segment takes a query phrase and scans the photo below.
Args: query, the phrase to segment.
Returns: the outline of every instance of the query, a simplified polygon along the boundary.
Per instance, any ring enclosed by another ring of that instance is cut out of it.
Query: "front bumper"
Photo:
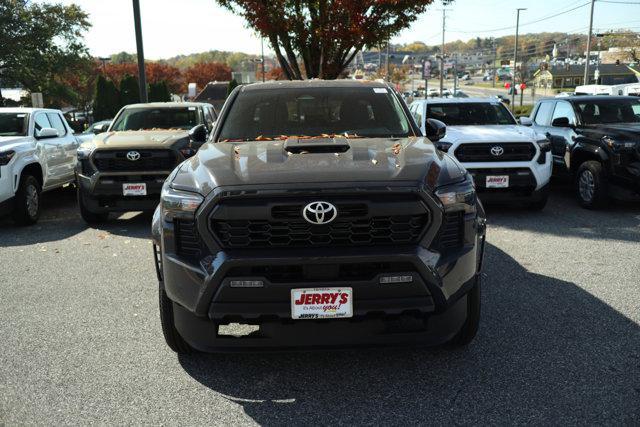
[[[397,246],[248,249],[219,249],[204,253],[195,260],[179,256],[176,244],[174,224],[163,219],[159,208],[153,220],[153,235],[158,275],[167,295],[174,305],[175,326],[183,338],[193,347],[202,351],[218,351],[265,348],[316,348],[353,346],[414,344],[435,345],[448,341],[456,334],[466,319],[466,293],[471,289],[480,270],[484,244],[484,213],[479,205],[480,212],[467,215],[464,219],[466,237],[463,244],[453,250],[439,251],[428,244]],[[312,320],[291,320],[290,291],[295,288],[346,287],[354,288],[353,319]],[[259,325],[260,331],[241,337],[220,334],[220,326],[232,323]],[[380,284],[380,278],[386,275],[412,275],[413,282],[397,284]],[[237,288],[230,285],[231,280],[261,281],[264,286],[257,288]],[[439,229],[441,218],[434,214],[435,227]]]
[[[107,212],[152,211],[158,206],[163,183],[170,172],[164,171],[153,171],[155,172],[133,173],[95,173],[91,176],[87,176],[81,173],[77,173],[77,180],[80,190],[83,194],[84,207],[95,213]],[[146,196],[123,196],[123,187],[124,183],[145,183],[147,192]]]

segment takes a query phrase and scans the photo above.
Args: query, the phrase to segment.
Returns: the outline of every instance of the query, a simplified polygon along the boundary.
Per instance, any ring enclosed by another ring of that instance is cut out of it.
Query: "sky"
[[[149,59],[162,59],[178,55],[214,50],[237,51],[258,54],[261,48],[261,41],[246,25],[243,19],[223,9],[213,0],[140,0],[145,57]],[[521,13],[521,33],[551,31],[587,34],[589,22],[589,0],[456,0],[452,5],[447,6],[445,41],[466,40],[479,36],[484,37],[510,35],[515,33],[516,8],[529,8]],[[87,46],[94,56],[105,56],[122,51],[132,52],[136,51],[132,4],[132,0],[35,0],[41,3],[77,3],[89,14],[92,27],[85,36]],[[597,0],[594,15],[594,28],[599,32],[617,28],[640,30],[640,0]],[[408,43],[420,40],[430,45],[441,43],[442,34],[442,7],[440,0],[436,0],[418,20],[392,40],[392,43]],[[574,8],[569,12],[538,22],[533,22]],[[265,53],[270,52],[265,42]]]

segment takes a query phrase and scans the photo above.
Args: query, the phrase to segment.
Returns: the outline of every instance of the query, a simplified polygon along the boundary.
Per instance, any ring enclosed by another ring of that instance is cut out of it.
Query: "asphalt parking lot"
[[[169,424],[452,424],[639,424],[640,416],[640,205],[618,205],[596,212],[580,209],[569,191],[557,185],[547,208],[539,214],[519,209],[490,208],[481,330],[467,350],[452,352],[442,349],[403,349],[300,353],[177,356],[165,346],[158,319],[157,286],[149,241],[150,216],[129,214],[98,229],[87,228],[77,215],[73,188],[47,194],[41,223],[29,228],[17,228],[7,220],[0,220],[0,337],[0,424],[164,423]]]

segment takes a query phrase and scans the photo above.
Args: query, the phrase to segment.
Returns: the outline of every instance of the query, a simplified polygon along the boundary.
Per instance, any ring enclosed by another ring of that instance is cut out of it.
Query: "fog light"
[[[256,288],[263,287],[264,284],[263,281],[255,280],[233,280],[231,281],[230,282],[230,287],[240,288]]]
[[[407,283],[409,283],[413,281],[413,277],[410,275],[405,275],[401,276],[384,276],[380,278],[380,283],[383,284]]]

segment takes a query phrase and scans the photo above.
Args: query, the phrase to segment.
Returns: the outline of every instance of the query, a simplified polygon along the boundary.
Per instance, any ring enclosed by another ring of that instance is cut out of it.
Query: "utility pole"
[[[446,9],[442,8],[442,37],[440,65],[440,95],[441,97],[444,90],[444,66],[445,44],[445,36],[446,14]]]
[[[588,32],[587,47],[586,58],[583,83],[585,85],[589,85],[589,66],[591,51],[591,42],[592,38],[593,24],[594,10],[595,0],[591,0],[590,16],[589,33]]]
[[[513,74],[512,87],[512,93],[511,102],[512,112],[515,107],[516,78],[517,65],[518,55],[518,50],[519,28],[519,17],[521,11],[528,10],[525,8],[517,8],[517,12],[516,31],[515,35],[514,58]]]
[[[133,0],[134,21],[137,50],[137,57],[139,72],[139,86],[140,100],[143,104],[148,102],[145,68],[145,62],[144,57],[142,35],[139,0]]]
[[[261,37],[261,54],[262,74],[262,81],[264,84],[265,80],[265,67],[264,48],[264,39],[265,38]]]
[[[493,58],[492,69],[491,77],[492,79],[492,87],[495,88],[496,82],[496,73],[497,53],[497,46],[496,41],[494,37],[492,37]]]
[[[389,57],[389,42],[387,42],[386,51],[386,78],[387,82],[390,82],[391,80],[390,72]]]

